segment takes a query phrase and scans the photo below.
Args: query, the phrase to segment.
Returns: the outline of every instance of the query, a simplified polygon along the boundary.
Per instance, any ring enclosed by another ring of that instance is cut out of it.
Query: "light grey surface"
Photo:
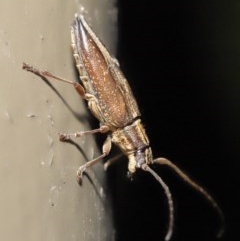
[[[0,67],[1,71],[0,90],[0,144],[1,148],[0,157],[0,240],[52,240],[90,240],[111,240],[114,235],[110,215],[110,208],[105,191],[104,176],[102,164],[92,170],[88,171],[92,184],[86,176],[83,181],[83,186],[79,186],[75,177],[77,168],[88,160],[100,154],[92,136],[84,137],[76,141],[82,152],[76,146],[59,142],[57,132],[72,132],[89,129],[88,118],[92,118],[82,101],[72,87],[62,83],[54,81],[52,83],[75,112],[80,115],[80,119],[76,118],[70,110],[53,91],[39,78],[21,69],[23,60],[42,69],[46,69],[60,76],[74,80],[74,65],[70,45],[70,26],[76,12],[83,11],[85,7],[86,18],[104,41],[113,51],[115,44],[115,30],[116,10],[111,1],[66,1],[48,0],[38,1],[16,1],[2,0],[0,4]]]

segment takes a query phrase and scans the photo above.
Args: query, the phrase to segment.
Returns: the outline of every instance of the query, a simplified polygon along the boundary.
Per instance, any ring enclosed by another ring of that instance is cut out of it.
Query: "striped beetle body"
[[[106,127],[110,133],[108,141],[111,141],[119,147],[129,158],[129,171],[133,174],[138,166],[140,169],[143,163],[149,164],[153,160],[148,138],[146,134],[140,119],[140,112],[129,85],[126,79],[119,68],[117,61],[111,57],[108,51],[89,27],[82,16],[77,17],[72,27],[71,33],[73,53],[75,58],[77,67],[85,90],[85,98],[88,102],[88,106],[97,119],[100,121],[100,125]]]

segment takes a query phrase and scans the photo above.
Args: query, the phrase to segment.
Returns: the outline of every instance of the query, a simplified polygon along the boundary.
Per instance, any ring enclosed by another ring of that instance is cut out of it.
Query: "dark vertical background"
[[[119,46],[118,57],[122,68],[136,96],[151,143],[153,151],[155,157],[162,156],[167,157],[186,171],[215,197],[226,216],[227,231],[222,240],[240,240],[239,229],[240,206],[239,189],[240,163],[239,155],[240,149],[240,15],[240,2],[236,0],[230,1],[194,1],[155,1],[137,0],[123,1],[119,0],[118,4],[119,8]],[[114,212],[117,237],[118,241],[128,241],[162,240],[166,232],[167,220],[167,210],[166,199],[161,188],[152,177],[139,171],[131,181],[126,176],[127,167],[126,162],[118,163],[109,170],[109,174],[113,189]],[[176,219],[173,240],[195,240],[217,240],[215,236],[219,223],[215,212],[205,200],[185,184],[173,173],[166,167],[154,167],[171,189],[175,203],[175,211]]]

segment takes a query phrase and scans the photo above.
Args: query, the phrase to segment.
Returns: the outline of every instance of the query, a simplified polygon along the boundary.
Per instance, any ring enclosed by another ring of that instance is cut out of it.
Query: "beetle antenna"
[[[160,184],[164,190],[165,193],[167,198],[169,213],[169,220],[168,229],[167,233],[165,237],[165,241],[169,241],[171,238],[173,232],[174,218],[174,209],[172,195],[170,191],[168,186],[167,185],[157,173],[151,169],[148,165],[144,163],[141,167],[142,169],[143,170],[149,172]]]
[[[225,222],[223,213],[221,209],[217,203],[214,199],[207,191],[194,181],[186,174],[181,170],[173,163],[169,160],[165,158],[156,158],[158,159],[154,159],[153,162],[154,163],[161,165],[165,165],[169,167],[174,171],[188,184],[194,189],[198,192],[211,204],[218,214],[219,218],[220,218],[221,224],[219,232],[217,233],[217,237],[220,238],[223,234],[225,231]]]

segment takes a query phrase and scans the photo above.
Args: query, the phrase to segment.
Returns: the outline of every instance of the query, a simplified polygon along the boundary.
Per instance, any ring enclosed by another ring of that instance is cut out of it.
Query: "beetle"
[[[38,75],[43,78],[50,77],[73,85],[80,96],[87,101],[89,109],[92,113],[100,122],[100,127],[96,129],[88,131],[83,131],[67,134],[60,134],[60,140],[66,140],[72,137],[80,137],[86,135],[98,133],[106,133],[107,137],[103,145],[101,155],[79,167],[77,171],[77,180],[81,184],[83,172],[101,160],[109,154],[111,149],[112,143],[119,147],[123,153],[128,157],[128,169],[131,174],[135,173],[138,168],[151,174],[161,185],[167,197],[169,213],[168,230],[165,237],[166,241],[170,240],[173,232],[174,218],[174,208],[172,196],[168,186],[156,172],[150,167],[152,164],[165,165],[169,167],[183,179],[187,183],[206,198],[212,205],[219,215],[221,222],[221,227],[218,236],[222,236],[224,229],[224,216],[222,211],[217,203],[208,192],[194,181],[168,159],[161,157],[154,159],[147,134],[141,120],[141,115],[138,106],[131,89],[126,79],[120,69],[118,61],[111,56],[109,52],[96,35],[85,20],[84,15],[76,15],[71,28],[71,35],[73,54],[82,84],[64,79],[56,76],[47,71],[41,71],[23,62],[23,69]]]

